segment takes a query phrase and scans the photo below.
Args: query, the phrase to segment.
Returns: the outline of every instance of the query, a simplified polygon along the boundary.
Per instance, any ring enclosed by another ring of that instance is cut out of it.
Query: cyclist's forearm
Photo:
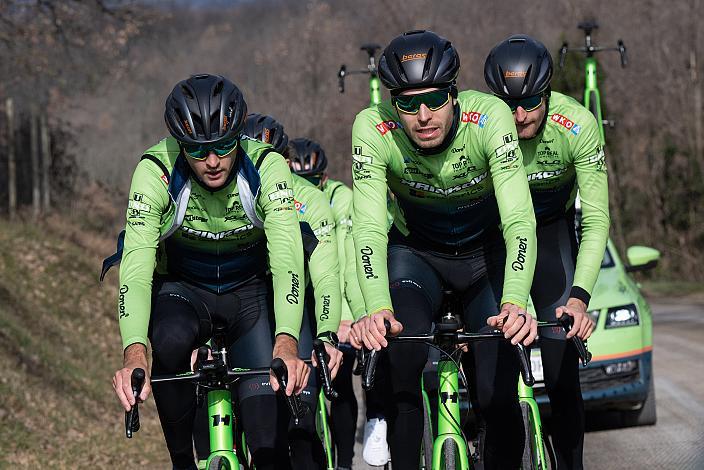
[[[607,242],[610,222],[609,216],[608,177],[604,151],[594,136],[583,148],[575,163],[582,215],[581,223],[582,231],[573,284],[572,294],[588,304],[593,287],[597,279]]]
[[[283,158],[274,154],[265,159],[260,172],[262,176],[261,187],[261,194],[258,199],[260,208],[264,215],[264,229],[267,239],[268,258],[273,281],[275,324],[275,334],[285,333],[297,339],[301,328],[305,286],[305,279],[302,242],[300,228],[294,207],[291,172]]]
[[[366,313],[363,295],[359,283],[356,266],[354,241],[351,233],[348,233],[344,240],[344,248],[346,260],[344,268],[345,270],[345,296],[354,320],[358,319]]]
[[[316,326],[317,334],[328,331],[336,332],[339,326],[341,309],[340,271],[337,259],[337,242],[331,234],[321,237],[317,247],[311,255],[308,266],[315,299]]]

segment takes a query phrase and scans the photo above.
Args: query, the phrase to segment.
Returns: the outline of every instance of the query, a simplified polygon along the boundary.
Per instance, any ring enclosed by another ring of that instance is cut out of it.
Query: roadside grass
[[[641,282],[643,292],[649,298],[666,298],[673,299],[678,298],[683,300],[696,301],[704,301],[704,283],[692,281],[672,280],[647,280]]]
[[[115,220],[99,212],[97,217],[106,216],[107,223],[87,221],[84,210],[79,218],[52,216],[38,224],[28,219],[15,222],[0,221],[0,371],[0,468],[21,466],[63,469],[98,468],[164,468],[170,466],[152,398],[141,409],[142,430],[131,440],[124,438],[124,413],[114,397],[111,382],[112,373],[121,365],[120,339],[115,310],[118,273],[112,271],[102,286],[98,281],[100,263],[113,247],[113,242],[106,235]]]

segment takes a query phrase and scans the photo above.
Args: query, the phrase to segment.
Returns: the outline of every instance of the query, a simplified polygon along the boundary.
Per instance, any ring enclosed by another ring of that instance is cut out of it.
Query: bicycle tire
[[[424,420],[423,427],[423,432],[420,467],[423,470],[432,470],[432,462],[433,446],[434,442],[432,430],[432,423],[428,408],[424,403],[423,409],[424,411],[423,416]]]
[[[542,433],[543,442],[546,455],[549,463],[549,468],[552,470],[557,470],[557,459],[555,451],[549,435],[543,430]]]
[[[536,453],[535,438],[534,425],[531,410],[528,404],[520,402],[521,413],[522,415],[525,439],[524,437],[524,444],[522,462],[521,468],[524,470],[538,470],[539,468],[538,463],[535,458]]]
[[[215,456],[210,462],[208,466],[208,470],[235,470],[230,468],[230,464],[228,460],[221,456]]]
[[[445,464],[440,467],[446,470],[457,470],[457,457],[458,451],[456,443],[453,439],[446,439],[442,446],[443,463]]]

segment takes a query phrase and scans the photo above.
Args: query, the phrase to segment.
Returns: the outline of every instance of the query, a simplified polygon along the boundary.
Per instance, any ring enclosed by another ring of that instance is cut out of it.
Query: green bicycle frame
[[[374,73],[370,75],[369,83],[370,95],[370,106],[376,105],[381,102],[381,97],[380,80],[377,75]]]
[[[584,101],[584,105],[596,118],[600,134],[600,142],[602,146],[605,144],[605,139],[602,114],[600,102],[600,93],[597,84],[597,63],[595,57],[589,55],[585,60],[585,78]]]
[[[534,398],[533,388],[525,384],[521,376],[519,377],[518,384],[518,391],[519,401],[527,405],[532,418],[531,421],[534,433],[532,437],[534,442],[533,443],[534,460],[537,464],[537,468],[546,469],[548,468],[546,456],[545,447],[543,440],[542,424],[541,422],[539,408]]]
[[[433,448],[432,469],[437,470],[444,468],[444,464],[441,460],[443,456],[443,444],[448,440],[454,440],[457,456],[457,470],[469,470],[469,463],[467,445],[462,434],[462,429],[458,426],[461,422],[460,411],[460,400],[458,378],[458,369],[454,362],[441,358],[438,363],[439,386],[438,391],[438,434],[435,439]]]
[[[328,423],[326,400],[323,392],[321,388],[318,395],[318,408],[316,420],[316,425],[318,436],[323,444],[326,456],[326,460],[327,470],[335,470],[333,459],[332,445],[333,446]]]
[[[210,468],[211,461],[216,458],[224,459],[230,466],[230,470],[239,470],[239,461],[234,450],[233,432],[234,420],[232,407],[231,394],[229,390],[212,390],[207,393],[208,403],[209,429],[211,453],[207,460],[206,468]]]

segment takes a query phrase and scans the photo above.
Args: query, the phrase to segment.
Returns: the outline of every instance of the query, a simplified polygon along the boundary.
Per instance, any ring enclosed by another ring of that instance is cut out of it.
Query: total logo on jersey
[[[402,129],[403,127],[400,122],[391,120],[386,121],[382,121],[381,123],[375,125],[376,128],[382,136],[391,130]]]
[[[477,125],[481,128],[485,127],[486,123],[488,119],[488,114],[483,114],[476,112],[462,112],[461,119],[462,123],[472,123]]]
[[[556,113],[550,117],[552,121],[557,123],[568,129],[571,133],[578,136],[581,130],[581,126],[577,124],[573,121],[562,115]]]

